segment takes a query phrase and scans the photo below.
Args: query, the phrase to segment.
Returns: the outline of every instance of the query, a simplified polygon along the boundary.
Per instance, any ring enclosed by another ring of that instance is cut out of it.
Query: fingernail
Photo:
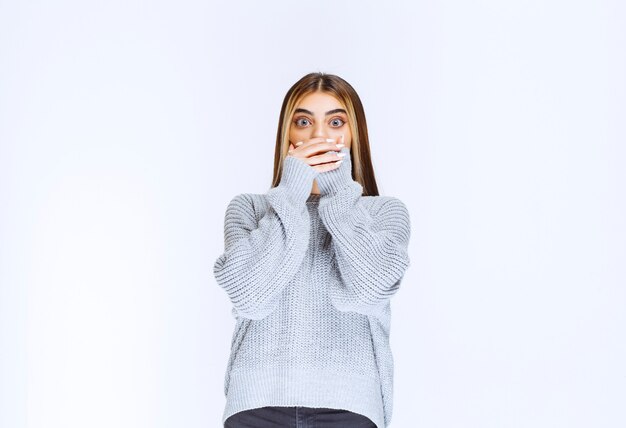
[[[326,139],[326,142],[333,142],[334,140],[330,138]]]
[[[342,157],[346,156],[346,153],[337,153],[337,156],[341,158]]]
[[[345,146],[344,144],[336,144],[337,149],[338,148],[341,148]]]
[[[297,146],[299,146],[304,143],[301,141],[300,142],[296,142],[295,145]]]
[[[337,165],[338,165],[342,163],[343,161],[344,160],[339,160],[334,163]]]

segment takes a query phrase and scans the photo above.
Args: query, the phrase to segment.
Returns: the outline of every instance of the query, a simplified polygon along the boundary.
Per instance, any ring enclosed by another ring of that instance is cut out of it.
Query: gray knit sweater
[[[222,422],[239,411],[267,406],[299,406],[344,409],[365,415],[380,428],[387,427],[391,421],[393,394],[393,358],[389,343],[390,323],[390,299],[398,290],[403,276],[410,263],[408,253],[410,221],[406,205],[397,198],[389,196],[362,196],[363,187],[353,177],[350,149],[342,148],[344,162],[336,169],[320,173],[298,158],[289,156],[285,159],[280,183],[263,194],[241,193],[232,198],[226,209],[224,225],[224,251],[215,262],[213,270],[218,284],[224,289],[233,305],[232,314],[236,321],[224,383],[226,402]],[[313,179],[317,180],[320,195],[311,193]]]

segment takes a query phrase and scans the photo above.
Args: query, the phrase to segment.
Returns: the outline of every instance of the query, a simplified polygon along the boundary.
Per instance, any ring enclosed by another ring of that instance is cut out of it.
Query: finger
[[[343,161],[344,160],[339,160],[337,161],[313,166],[317,171],[322,172],[333,170],[339,167]]]
[[[297,148],[298,147],[302,145],[307,146],[308,146],[319,143],[327,142],[328,143],[334,143],[336,139],[324,137],[314,137],[306,141],[300,141],[296,143]]]
[[[333,159],[332,156],[337,154],[345,146],[338,145],[334,142],[330,142],[322,141],[323,142],[313,143],[305,147],[301,148],[301,152],[304,157],[311,157],[317,159],[321,159],[322,163]],[[326,153],[330,153],[330,158],[329,156],[323,157]],[[335,140],[329,139],[333,141]]]
[[[329,162],[333,162],[345,157],[347,154],[332,150],[322,154],[314,156],[308,158],[312,160],[313,164],[324,164]]]

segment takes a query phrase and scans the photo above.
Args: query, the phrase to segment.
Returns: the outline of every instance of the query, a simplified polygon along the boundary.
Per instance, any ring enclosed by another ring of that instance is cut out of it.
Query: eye
[[[341,122],[335,126],[337,127],[340,127],[344,125],[342,124],[345,124],[344,120],[340,118],[335,118],[330,122],[332,123],[336,123],[338,122],[336,121]]]
[[[297,126],[306,126],[306,123],[303,124],[302,121],[307,121],[308,123],[308,119],[304,117],[302,117],[295,119],[294,122]]]

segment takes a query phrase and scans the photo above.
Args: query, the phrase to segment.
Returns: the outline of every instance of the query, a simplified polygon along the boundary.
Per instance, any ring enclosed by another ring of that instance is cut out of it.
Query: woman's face
[[[332,95],[322,92],[314,92],[304,97],[297,106],[291,121],[289,131],[289,139],[292,144],[301,141],[306,141],[312,138],[317,137],[333,138],[340,142],[340,138],[343,133],[345,147],[350,149],[352,136],[346,110],[340,101]]]

